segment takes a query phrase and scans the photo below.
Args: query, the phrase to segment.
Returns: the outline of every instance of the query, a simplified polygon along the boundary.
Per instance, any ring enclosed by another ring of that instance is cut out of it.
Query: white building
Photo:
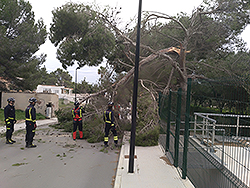
[[[85,98],[89,96],[89,94],[88,93],[82,94],[77,94],[75,95],[72,88],[65,88],[65,86],[46,85],[45,85],[38,85],[36,91],[36,93],[54,93],[58,95],[59,99],[63,99],[68,101],[75,102],[75,99],[79,101],[80,101]],[[91,100],[89,99],[86,100],[88,101],[83,102],[83,104],[88,103],[90,103]]]
[[[47,85],[46,85],[38,85],[36,91],[36,93],[54,93],[58,95],[60,100],[60,98],[65,98],[66,95],[72,95],[73,89],[71,88],[67,88],[64,86]]]

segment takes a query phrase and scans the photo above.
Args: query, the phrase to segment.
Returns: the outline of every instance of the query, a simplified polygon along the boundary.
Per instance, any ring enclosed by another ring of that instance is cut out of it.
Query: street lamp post
[[[76,86],[77,82],[77,69],[80,69],[80,67],[77,67],[75,71],[75,103],[76,101],[76,88],[77,84]]]
[[[136,51],[135,63],[134,74],[134,83],[133,94],[132,113],[132,122],[131,131],[130,144],[129,163],[129,168],[128,173],[133,173],[134,171],[134,163],[135,145],[135,140],[136,122],[137,103],[138,85],[138,81],[139,67],[139,63],[140,45],[140,37],[141,19],[142,0],[139,0],[138,20],[137,31]]]

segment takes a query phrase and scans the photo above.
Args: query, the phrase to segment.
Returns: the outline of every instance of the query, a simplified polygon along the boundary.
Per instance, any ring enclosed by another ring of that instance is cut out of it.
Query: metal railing
[[[214,146],[215,134],[216,120],[213,119],[208,117],[208,116],[209,115],[205,116],[200,113],[194,113],[195,117],[194,126],[194,138],[197,134],[196,135],[197,129],[197,127],[202,130],[201,141],[202,144],[206,143],[204,141],[205,138],[206,137],[207,141],[207,145],[210,140],[209,141],[209,136],[212,135],[211,142],[211,151],[215,149],[213,149]],[[202,122],[199,123],[197,120],[197,117],[201,117],[202,118]],[[211,130],[208,128],[212,127],[212,129]],[[212,133],[209,132],[212,130]],[[206,132],[206,136],[205,135],[205,131]]]
[[[206,113],[200,113],[196,112],[194,113],[195,117],[195,123],[197,119],[197,116],[203,117],[203,121],[205,118],[206,122],[208,120],[213,122],[214,123],[218,122],[215,119],[209,117],[209,116],[216,117],[226,117],[235,118],[237,119],[236,124],[219,124],[217,123],[216,127],[217,126],[222,127],[227,127],[232,128],[232,127],[236,128],[236,131],[235,136],[240,136],[239,133],[239,129],[241,128],[245,128],[250,129],[250,126],[248,125],[240,125],[240,118],[250,118],[250,116],[248,115],[244,115],[228,114],[222,114]]]
[[[250,116],[244,115],[220,114],[198,113],[194,113],[195,116],[194,121],[194,129],[189,130],[193,132],[193,138],[197,143],[199,142],[201,146],[205,150],[210,153],[213,157],[218,159],[225,168],[226,168],[235,176],[241,181],[240,185],[250,186],[250,181],[249,183],[250,175],[250,150],[249,145],[250,141],[250,137],[243,137],[239,136],[239,128],[250,128],[250,126],[244,125],[240,125],[240,118],[250,118]],[[237,124],[233,125],[217,124],[217,121],[208,116],[215,116],[232,117],[237,118]],[[236,128],[235,134],[230,133],[225,131],[225,129],[221,129],[221,127],[232,127]]]

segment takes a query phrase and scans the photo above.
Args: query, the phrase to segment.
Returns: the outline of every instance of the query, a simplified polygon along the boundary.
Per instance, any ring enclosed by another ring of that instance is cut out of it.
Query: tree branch
[[[133,68],[133,66],[125,63],[123,62],[119,59],[118,58],[118,62],[128,67]]]
[[[186,35],[188,35],[188,31],[182,23],[178,20],[173,17],[166,14],[155,11],[149,11],[149,13],[153,13],[149,15],[148,18],[152,16],[156,16],[154,17],[159,18],[169,19],[175,22],[182,28]]]

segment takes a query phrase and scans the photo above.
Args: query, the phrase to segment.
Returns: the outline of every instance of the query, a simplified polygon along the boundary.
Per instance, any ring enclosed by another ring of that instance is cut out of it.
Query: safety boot
[[[73,132],[73,140],[76,140],[76,132]]]
[[[6,144],[12,144],[14,143],[10,140],[6,140]]]
[[[10,139],[12,143],[16,143],[16,141],[12,139]]]
[[[83,139],[83,131],[79,131],[79,135],[80,139]]]
[[[33,148],[37,147],[37,146],[33,144],[30,144],[26,147],[29,148]]]

